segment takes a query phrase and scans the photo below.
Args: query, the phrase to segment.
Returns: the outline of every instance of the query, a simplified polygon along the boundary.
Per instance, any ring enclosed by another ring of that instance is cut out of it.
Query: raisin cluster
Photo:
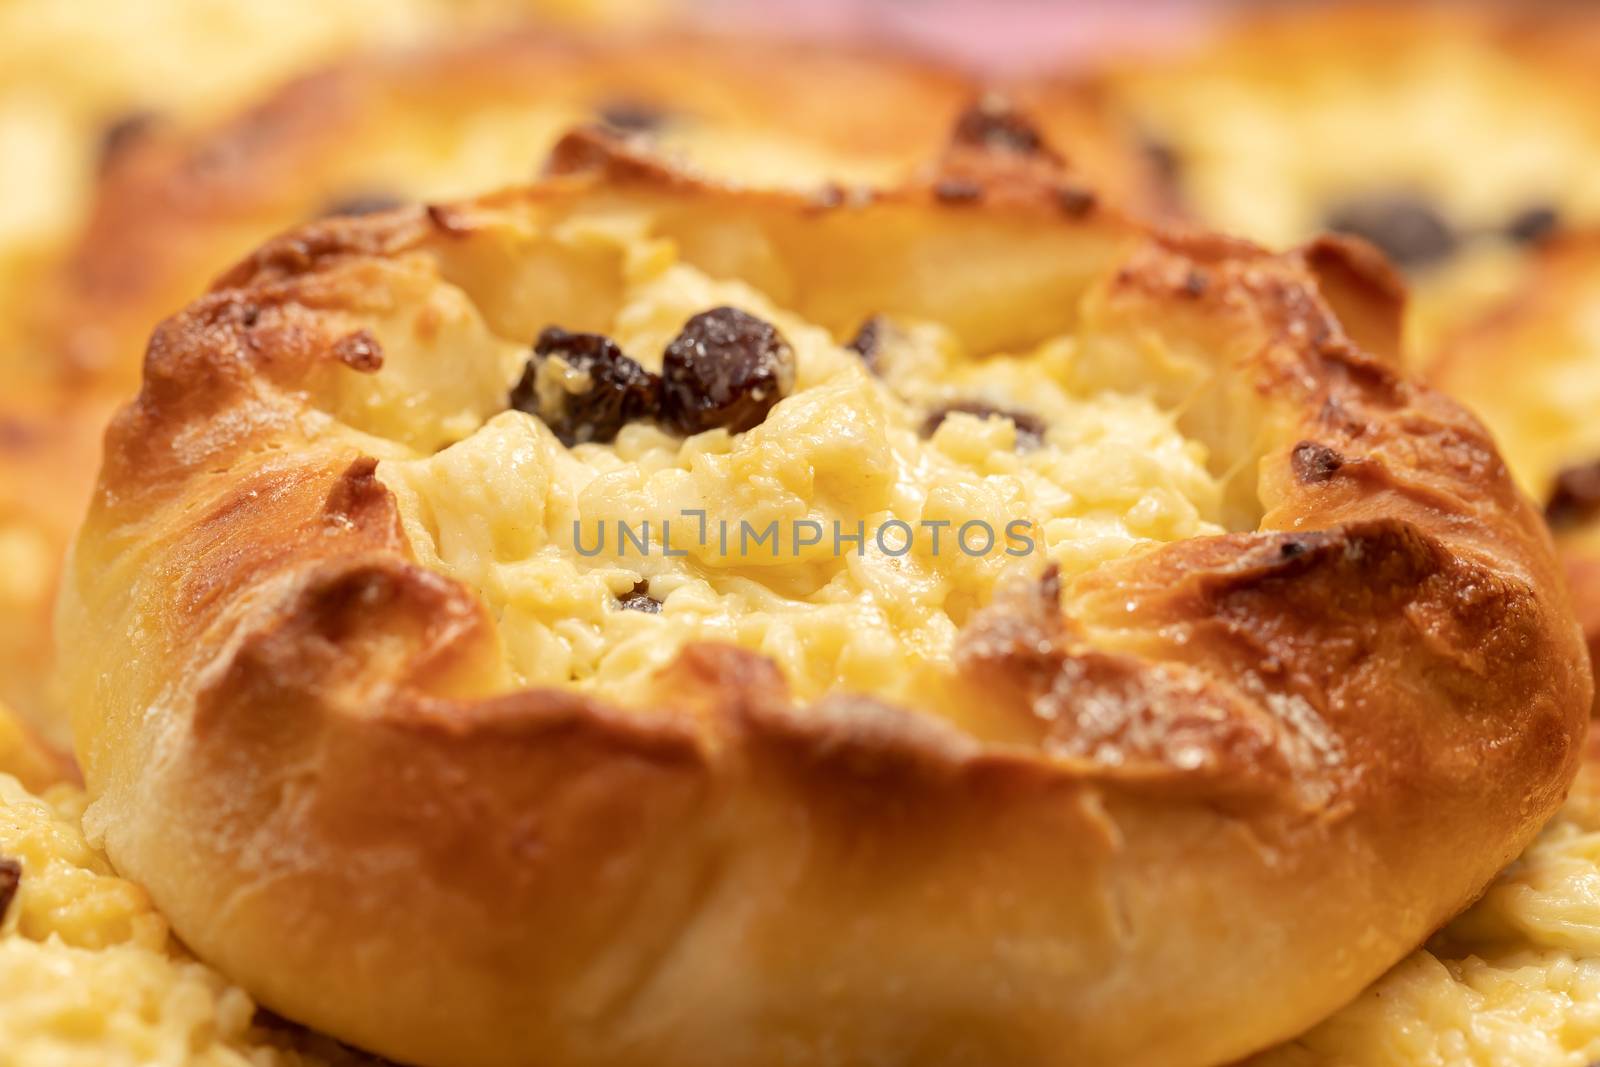
[[[510,407],[540,417],[565,445],[611,442],[629,422],[653,420],[685,436],[720,427],[737,434],[761,424],[772,407],[793,389],[796,361],[791,347],[772,325],[736,308],[718,307],[692,317],[665,350],[662,373],[656,376],[623,353],[608,337],[550,327],[542,332],[522,376],[509,395]]]

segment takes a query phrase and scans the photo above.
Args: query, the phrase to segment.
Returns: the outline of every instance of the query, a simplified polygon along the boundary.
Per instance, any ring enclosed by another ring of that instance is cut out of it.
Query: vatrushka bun
[[[969,79],[924,61],[829,46],[705,36],[615,33],[603,39],[545,31],[354,59],[291,84],[244,114],[193,134],[151,123],[122,136],[107,159],[89,221],[59,272],[35,286],[26,347],[34,359],[0,401],[0,695],[49,728],[55,715],[48,688],[50,612],[61,555],[86,506],[108,416],[137,388],[140,359],[154,324],[203,291],[217,273],[271,235],[314,218],[368,212],[426,198],[460,197],[534,178],[559,135],[575,124],[598,122],[707,175],[744,184],[816,190],[830,183],[898,183],[937,152],[955,118],[981,97]],[[1141,189],[1137,165],[1117,149],[1087,108],[1076,102],[1055,107],[1048,132],[1107,187]]]
[[[1593,685],[1547,533],[1476,420],[1355,339],[1394,319],[1390,282],[1337,242],[1276,256],[1239,241],[1129,222],[1031,140],[972,123],[929,178],[880,195],[826,198],[717,188],[592,132],[565,140],[547,182],[475,201],[318,223],[271,242],[155,333],[140,394],[108,431],[106,465],[63,592],[64,671],[91,805],[85,823],[121,872],[145,885],[184,943],[277,1012],[398,1060],[426,1065],[943,1063],[1197,1065],[1228,1061],[1298,1032],[1348,1000],[1470,901],[1556,810],[1576,768]],[[774,537],[743,548],[718,542],[729,526]],[[643,551],[616,532],[650,520]]]

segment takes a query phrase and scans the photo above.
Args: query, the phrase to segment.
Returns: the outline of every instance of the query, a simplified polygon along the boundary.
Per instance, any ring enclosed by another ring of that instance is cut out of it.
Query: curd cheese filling
[[[39,794],[31,793],[6,771],[16,769],[0,759],[0,1036],[0,1065],[20,1067],[143,1067],[152,1063],[204,1067],[328,1067],[374,1063],[369,1058],[287,1026],[275,1033],[260,1025],[252,997],[217,972],[190,956],[171,934],[143,888],[116,875],[103,853],[87,840],[80,823],[87,796],[76,786],[60,782]]]
[[[430,454],[385,459],[378,472],[398,498],[406,530],[420,561],[479,590],[499,623],[513,678],[523,686],[572,685],[631,706],[648,705],[651,678],[689,642],[727,641],[772,657],[800,700],[835,690],[864,692],[961,716],[948,697],[955,635],[1004,580],[1057,566],[1068,577],[1152,544],[1222,532],[1222,477],[1209,470],[1206,446],[1179,431],[1175,414],[1146,395],[1080,387],[1073,381],[1078,339],[1068,332],[1021,351],[976,353],[939,322],[875,315],[843,341],[741,281],[714,278],[674,256],[670,241],[618,255],[626,275],[609,314],[551,322],[521,345],[496,341],[500,411]]]

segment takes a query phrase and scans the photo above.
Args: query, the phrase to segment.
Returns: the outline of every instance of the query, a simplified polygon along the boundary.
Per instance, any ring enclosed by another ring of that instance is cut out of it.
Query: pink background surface
[[[914,0],[703,0],[692,7],[695,19],[713,27],[753,28],[805,36],[896,42],[986,71],[1021,71],[1044,65],[1068,66],[1099,54],[1158,50],[1192,40],[1231,5],[1220,0]]]

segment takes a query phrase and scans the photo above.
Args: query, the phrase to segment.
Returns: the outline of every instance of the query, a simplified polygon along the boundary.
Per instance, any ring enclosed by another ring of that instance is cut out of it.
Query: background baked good
[[[1091,84],[1167,175],[1171,209],[1223,230],[1284,248],[1325,229],[1356,233],[1381,246],[1408,274],[1415,288],[1409,348],[1424,359],[1453,324],[1470,319],[1483,302],[1515,285],[1526,250],[1555,228],[1600,218],[1600,195],[1590,177],[1600,166],[1600,114],[1596,110],[1596,34],[1582,5],[1403,3],[1266,5],[1158,56],[1107,62]]]
[[[287,77],[352,51],[413,44],[534,15],[548,21],[637,22],[666,12],[664,0],[272,0],[146,0],[140,3],[11,0],[0,7],[0,154],[15,162],[0,179],[0,328],[8,321],[10,301],[25,309],[27,283],[82,220],[99,165],[153,126],[188,128],[217,119],[246,104]],[[10,345],[0,345],[0,372],[16,373],[20,366]]]

